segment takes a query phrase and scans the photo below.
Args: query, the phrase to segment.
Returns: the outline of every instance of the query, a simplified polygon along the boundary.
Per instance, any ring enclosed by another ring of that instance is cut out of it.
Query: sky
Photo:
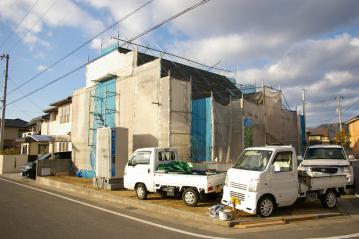
[[[229,70],[232,73],[218,72],[235,78],[238,84],[268,85],[281,89],[291,109],[302,109],[302,89],[306,91],[307,126],[316,126],[323,123],[334,123],[338,121],[336,96],[340,96],[344,121],[359,114],[359,1],[355,0],[261,0],[212,0],[207,3],[185,14],[156,30],[136,40],[135,42],[183,56],[208,65]],[[111,37],[119,35],[122,39],[129,39],[199,1],[189,0],[155,0],[116,26],[90,42],[60,63],[42,73],[49,66],[146,2],[140,0],[0,0],[0,54],[6,53],[10,54],[8,93],[6,118],[20,118],[27,120],[40,115],[51,103],[71,95],[73,90],[85,87],[85,72],[84,68],[31,95],[24,97],[29,93],[99,56],[103,48],[115,43]],[[0,64],[0,69],[4,68],[4,59]],[[5,75],[0,71],[1,81]],[[172,58],[168,58],[182,63],[189,64]],[[31,79],[28,84],[22,85]]]

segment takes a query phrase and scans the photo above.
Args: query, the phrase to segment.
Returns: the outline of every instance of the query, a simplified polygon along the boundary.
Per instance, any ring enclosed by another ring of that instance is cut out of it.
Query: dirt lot
[[[220,197],[214,197],[208,198],[205,202],[201,202],[195,207],[190,207],[185,205],[180,198],[162,198],[156,194],[149,194],[146,202],[177,209],[184,211],[192,212],[204,215],[208,215],[208,208],[220,202]],[[309,202],[299,203],[292,207],[280,208],[277,212],[275,216],[302,215],[308,214],[329,213],[338,212],[337,208],[329,210],[322,208],[319,201],[317,202]],[[51,179],[83,187],[95,189],[94,188],[92,184],[92,179],[82,178],[71,176],[56,176]],[[108,193],[131,199],[137,199],[136,195],[134,191],[124,190],[118,191],[105,191]],[[242,217],[246,217],[253,216],[243,212],[239,212],[238,216]],[[105,190],[100,189],[96,189],[100,192]]]
[[[169,198],[162,198],[157,194],[149,194],[146,202],[178,209],[185,211],[188,211],[205,215],[208,215],[208,209],[215,204],[220,203],[220,196],[213,196],[209,198],[204,202],[199,202],[196,207],[191,207],[184,205],[183,201],[179,198],[167,197]],[[88,188],[94,188],[92,184],[92,179],[82,178],[71,176],[57,176],[52,178],[53,180],[57,180],[65,183],[69,183],[75,185]],[[109,193],[123,197],[133,199],[137,199],[136,195],[134,191],[124,190],[120,190],[118,191],[106,191]],[[239,214],[244,216],[249,214],[243,213]],[[101,189],[96,189],[99,191],[104,191]]]

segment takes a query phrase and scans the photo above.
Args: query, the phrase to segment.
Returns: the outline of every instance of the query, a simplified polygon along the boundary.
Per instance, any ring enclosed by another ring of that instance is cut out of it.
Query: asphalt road
[[[170,232],[166,230],[123,218],[119,216],[57,197],[41,192],[4,181],[0,179],[0,238],[49,238],[53,239],[60,238],[82,238],[86,239],[95,238],[104,238],[108,239],[115,238],[154,238],[158,239],[165,238],[189,238],[191,237],[178,233]]]
[[[108,239],[115,238],[154,238],[158,239],[167,238],[192,238],[210,236],[220,236],[230,238],[298,238],[331,237],[358,233],[359,217],[310,221],[269,228],[265,231],[258,229],[244,231],[239,229],[225,228],[221,232],[215,233],[208,231],[204,228],[187,227],[169,222],[165,220],[150,219],[145,215],[141,215],[122,210],[100,203],[89,202],[84,199],[78,199],[57,193],[53,195],[2,180],[0,180],[0,238],[49,238],[53,239],[60,238],[104,238]],[[359,210],[359,199],[353,202],[353,206]],[[358,234],[345,238],[359,238]],[[192,235],[187,233],[198,233]]]

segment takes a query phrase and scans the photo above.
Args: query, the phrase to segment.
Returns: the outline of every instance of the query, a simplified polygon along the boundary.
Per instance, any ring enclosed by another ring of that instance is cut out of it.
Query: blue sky
[[[359,1],[321,0],[316,1],[298,0],[247,1],[241,0],[213,0],[208,3],[184,15],[167,25],[136,41],[155,48],[160,48],[211,65],[220,62],[219,67],[235,71],[238,83],[264,83],[276,87],[281,87],[292,109],[301,105],[301,91],[304,87],[307,91],[308,124],[312,126],[322,123],[331,123],[337,121],[335,95],[344,96],[343,102],[344,120],[359,114],[359,35]],[[112,23],[146,2],[141,0],[72,0],[1,0],[0,5],[0,53],[10,53],[9,91],[20,85]],[[34,80],[29,84],[9,95],[8,102],[14,100],[99,55],[101,46],[107,46],[113,43],[109,38],[119,32],[122,38],[130,38],[198,1],[188,0],[155,0],[143,9],[74,54],[69,58]],[[42,110],[48,107],[49,103],[71,95],[73,90],[85,86],[85,72],[83,68],[78,72],[8,107],[7,118],[21,118],[27,120],[42,114]],[[1,70],[4,65],[3,60],[0,64]],[[33,6],[32,12],[28,10]],[[9,40],[3,43],[10,36]]]

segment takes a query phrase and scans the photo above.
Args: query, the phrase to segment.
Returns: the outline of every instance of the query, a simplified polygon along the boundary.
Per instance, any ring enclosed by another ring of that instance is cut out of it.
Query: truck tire
[[[337,196],[335,191],[330,189],[328,189],[321,199],[322,206],[325,208],[334,208],[336,206],[337,200]]]
[[[185,205],[189,206],[194,207],[196,206],[199,200],[199,195],[197,191],[195,189],[191,188],[186,188],[188,189],[185,189],[182,195],[182,199]]]
[[[136,194],[138,199],[142,200],[146,200],[148,192],[147,191],[146,187],[143,183],[139,183],[136,187]]]
[[[273,198],[269,196],[265,196],[259,199],[257,206],[257,214],[261,216],[262,217],[270,217],[273,213],[275,210],[275,203]]]

